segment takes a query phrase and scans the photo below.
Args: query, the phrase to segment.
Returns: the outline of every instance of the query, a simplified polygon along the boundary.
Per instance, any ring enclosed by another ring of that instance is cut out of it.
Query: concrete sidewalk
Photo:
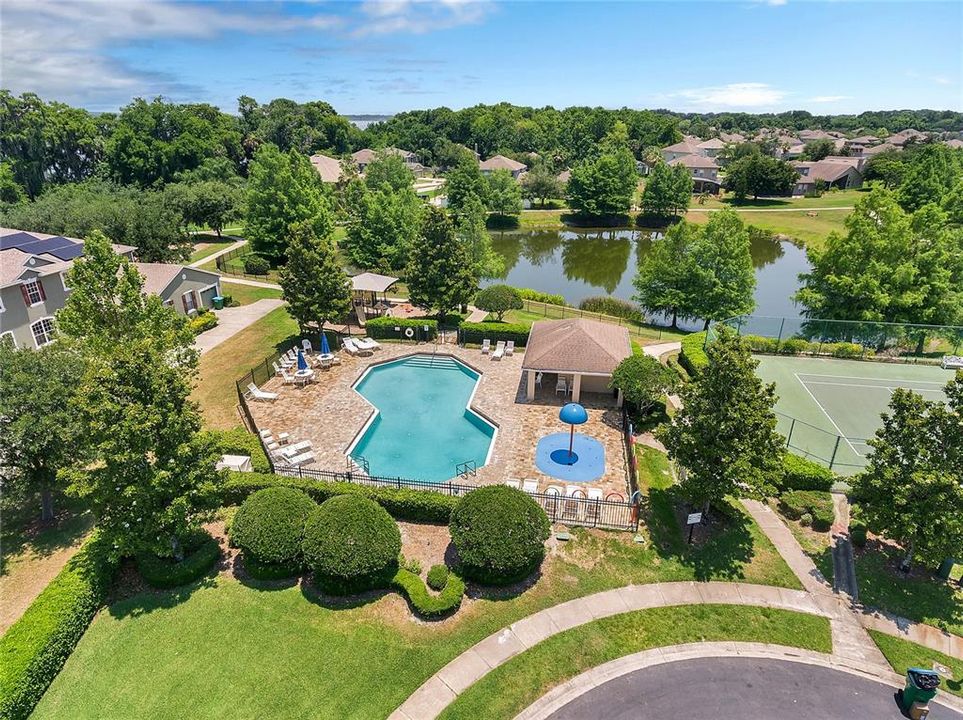
[[[219,257],[227,253],[237,249],[245,245],[247,241],[243,239],[238,239],[237,241],[221,250],[194,262],[190,263],[188,267],[199,267],[202,265],[215,260]],[[229,239],[232,236],[223,236]]]
[[[277,308],[284,305],[284,301],[280,299],[262,299],[250,304],[214,311],[218,318],[218,325],[212,329],[198,335],[195,339],[195,344],[202,355],[220,344]]]

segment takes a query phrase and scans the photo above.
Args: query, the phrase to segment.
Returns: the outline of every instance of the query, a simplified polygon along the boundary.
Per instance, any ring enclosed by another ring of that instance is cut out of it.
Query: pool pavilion
[[[522,368],[526,373],[526,398],[530,401],[535,399],[538,392],[552,392],[574,402],[580,402],[584,393],[613,396],[618,407],[623,402],[621,391],[615,392],[609,386],[613,372],[620,362],[633,353],[627,328],[582,318],[538,321],[533,324],[525,352]]]

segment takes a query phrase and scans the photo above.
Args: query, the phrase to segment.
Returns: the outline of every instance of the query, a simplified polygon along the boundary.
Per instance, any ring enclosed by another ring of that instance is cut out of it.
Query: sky
[[[289,2],[178,2],[167,0],[4,0],[0,4],[0,87],[99,111],[115,111],[136,97],[162,96],[176,102],[208,102],[234,113],[242,93],[264,102],[277,97],[329,101],[341,114],[385,114],[444,105],[453,108],[504,101],[525,105],[667,108],[679,111],[732,111],[761,112],[803,109],[819,114],[910,108],[963,110],[963,3],[748,0],[705,2],[552,2],[545,0],[380,0]]]

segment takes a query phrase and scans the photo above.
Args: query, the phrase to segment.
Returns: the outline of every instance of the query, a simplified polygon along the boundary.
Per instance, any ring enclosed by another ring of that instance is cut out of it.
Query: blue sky
[[[800,108],[820,113],[902,108],[963,109],[963,3],[754,1],[726,2],[586,2],[434,0],[360,0],[356,2],[192,2],[113,0],[3,0],[0,21],[0,85],[17,93],[28,91],[95,110],[115,110],[136,96],[163,95],[175,101],[206,101],[232,112],[241,93],[263,101],[282,96],[301,101],[323,98],[343,113],[385,113],[444,105],[455,108],[504,100],[525,105],[588,105],[704,111],[773,111]]]

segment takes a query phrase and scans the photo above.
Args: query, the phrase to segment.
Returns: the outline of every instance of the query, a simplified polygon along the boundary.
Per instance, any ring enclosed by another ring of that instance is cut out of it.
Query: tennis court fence
[[[798,455],[819,463],[840,474],[852,474],[867,466],[869,447],[867,438],[854,438],[835,433],[780,412],[774,411],[777,418],[777,430],[785,439],[785,446]]]

